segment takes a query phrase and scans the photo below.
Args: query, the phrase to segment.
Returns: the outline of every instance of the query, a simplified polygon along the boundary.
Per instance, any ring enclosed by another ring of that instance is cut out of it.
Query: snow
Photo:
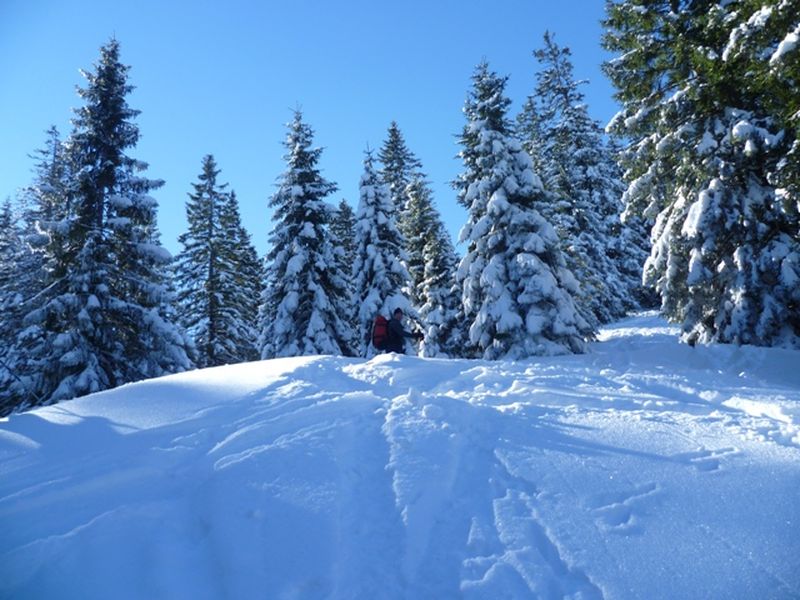
[[[741,41],[754,35],[760,30],[764,28],[767,22],[773,13],[773,7],[769,6],[764,6],[752,14],[746,23],[741,24],[732,31],[722,55],[724,61],[727,61],[741,46]]]
[[[791,33],[790,31],[778,46],[776,50],[771,56],[769,61],[770,65],[774,65],[783,59],[785,55],[793,51],[797,47],[800,42],[800,24],[798,24],[796,28]]]
[[[145,243],[139,243],[137,247],[142,255],[150,257],[157,262],[164,264],[170,263],[173,259],[171,252],[159,244]]]
[[[700,155],[704,155],[709,154],[716,149],[718,145],[714,137],[710,132],[706,131],[703,135],[700,142],[696,147],[696,152]]]
[[[679,331],[654,315],[645,313],[604,328],[588,354],[505,362],[430,359],[384,354],[370,360],[322,357],[280,359],[195,371],[126,386],[0,420],[0,597],[27,598],[650,598],[787,598],[800,596],[800,504],[800,372],[798,351],[740,346],[691,347],[678,343]]]

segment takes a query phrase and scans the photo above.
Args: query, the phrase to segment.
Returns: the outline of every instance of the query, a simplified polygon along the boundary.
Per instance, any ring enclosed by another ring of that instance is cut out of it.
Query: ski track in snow
[[[605,329],[590,354],[517,362],[450,361],[383,355],[370,360],[333,358],[289,359],[195,372],[129,386],[10,418],[0,427],[0,598],[409,598],[787,598],[800,596],[800,508],[800,375],[796,351],[736,347],[691,348],[677,343],[677,331],[653,315],[642,315]]]

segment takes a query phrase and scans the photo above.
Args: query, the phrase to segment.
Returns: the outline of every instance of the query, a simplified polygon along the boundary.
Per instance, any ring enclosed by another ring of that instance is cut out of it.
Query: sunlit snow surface
[[[587,355],[517,362],[447,361],[383,355],[371,360],[333,358],[285,359],[194,372],[128,386],[0,421],[0,598],[234,598],[438,599],[447,598],[800,598],[800,352],[746,347],[690,347],[677,343],[677,332],[655,316],[643,314],[606,328]]]

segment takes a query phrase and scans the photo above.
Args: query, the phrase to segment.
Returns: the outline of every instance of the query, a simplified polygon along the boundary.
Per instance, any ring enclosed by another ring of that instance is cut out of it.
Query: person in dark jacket
[[[386,351],[404,354],[405,350],[405,338],[423,339],[423,334],[418,332],[408,332],[403,326],[403,311],[397,307],[388,323],[388,336],[386,347]]]

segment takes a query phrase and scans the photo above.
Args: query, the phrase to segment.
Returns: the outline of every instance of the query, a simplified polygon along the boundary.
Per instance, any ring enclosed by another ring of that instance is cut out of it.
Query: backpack
[[[379,350],[385,350],[388,339],[388,321],[383,315],[378,315],[375,319],[372,330],[372,343],[375,348]]]

